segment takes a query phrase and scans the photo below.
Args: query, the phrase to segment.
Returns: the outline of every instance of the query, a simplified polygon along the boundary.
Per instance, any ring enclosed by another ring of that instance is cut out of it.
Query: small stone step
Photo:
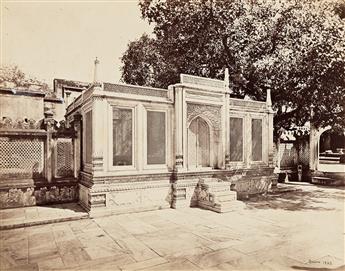
[[[209,178],[207,179],[200,179],[194,192],[193,198],[195,202],[194,206],[198,206],[201,208],[214,211],[219,213],[234,210],[235,206],[239,206],[234,202],[237,202],[237,192],[229,190],[232,183],[213,178]]]
[[[236,201],[237,199],[237,193],[232,191],[231,190],[228,194],[224,195],[220,195],[216,194],[215,196],[217,200],[217,201],[222,202],[227,202]]]
[[[235,200],[237,201],[226,202],[219,204],[213,204],[207,201],[199,201],[198,204],[199,207],[205,209],[213,211],[220,213],[231,212],[231,211],[242,210],[246,206],[244,202]]]
[[[247,205],[243,202],[238,200],[230,202],[222,203],[221,207],[221,211],[222,213],[227,212],[236,211],[244,209],[246,206]]]
[[[315,184],[330,184],[334,182],[335,182],[337,181],[327,177],[322,177],[320,176],[318,177],[312,177],[312,183]]]

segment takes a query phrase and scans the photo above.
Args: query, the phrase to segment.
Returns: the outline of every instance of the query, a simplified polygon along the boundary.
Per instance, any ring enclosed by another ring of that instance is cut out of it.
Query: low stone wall
[[[273,178],[277,178],[275,176],[271,177],[272,176],[263,176],[261,177],[244,177],[232,183],[232,190],[236,191],[238,196],[238,199],[245,199],[253,195],[265,193],[270,189],[273,179]]]
[[[16,185],[15,187],[6,185],[2,185],[0,189],[0,209],[20,207],[28,206],[43,205],[51,204],[72,202],[77,201],[78,197],[78,191],[77,180],[70,180],[67,182],[63,181],[48,183],[45,182],[39,183],[28,182],[27,184]]]

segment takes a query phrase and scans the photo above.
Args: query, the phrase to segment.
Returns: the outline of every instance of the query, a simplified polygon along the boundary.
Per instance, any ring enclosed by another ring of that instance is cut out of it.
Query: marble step
[[[246,207],[246,204],[244,202],[237,200],[235,201],[229,202],[225,202],[221,204],[221,212],[228,212],[242,210]]]
[[[229,202],[236,201],[237,199],[237,193],[235,191],[231,191],[226,194],[224,195],[215,194],[216,201],[219,202]]]
[[[317,176],[319,177],[312,177],[312,183],[315,184],[320,184],[327,185],[332,184],[337,182],[338,181],[328,177]]]
[[[246,206],[244,202],[236,200],[237,201],[226,202],[220,203],[222,204],[216,203],[212,203],[208,201],[199,201],[198,204],[199,207],[205,209],[213,211],[220,213],[231,212],[231,211],[242,210]]]

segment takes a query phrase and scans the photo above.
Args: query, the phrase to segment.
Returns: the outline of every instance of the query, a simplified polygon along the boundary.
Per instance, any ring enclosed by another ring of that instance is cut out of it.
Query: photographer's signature
[[[330,260],[313,260],[309,259],[308,263],[311,264],[318,264],[329,265],[333,265],[333,262]]]

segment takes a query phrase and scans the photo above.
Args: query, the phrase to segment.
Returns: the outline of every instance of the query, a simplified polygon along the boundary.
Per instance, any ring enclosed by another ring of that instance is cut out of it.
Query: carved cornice
[[[107,91],[117,93],[131,94],[138,95],[151,96],[155,97],[168,98],[168,91],[165,89],[152,88],[148,87],[135,86],[131,85],[104,83],[104,90]]]

